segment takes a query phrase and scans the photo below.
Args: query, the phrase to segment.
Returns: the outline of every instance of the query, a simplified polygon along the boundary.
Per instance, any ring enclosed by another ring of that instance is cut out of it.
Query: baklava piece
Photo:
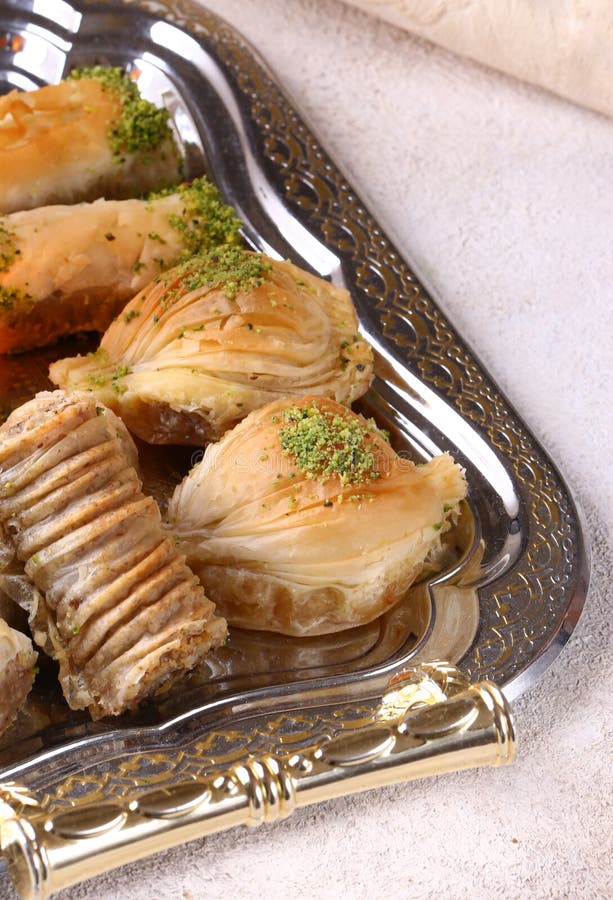
[[[97,353],[59,361],[50,368],[51,381],[64,388],[89,391],[118,413],[132,432],[149,443],[201,444],[218,439],[251,411],[281,397],[315,394],[349,404],[363,394],[370,384],[373,362],[371,347],[357,334],[358,321],[348,292],[302,270],[289,262],[278,262],[236,247],[193,258],[160,276],[129,303],[120,317],[107,329]]]
[[[232,209],[223,203],[216,187],[203,178],[144,200],[104,200],[67,206],[48,206],[0,217],[0,353],[15,352],[51,343],[60,336],[88,330],[104,331],[130,300],[158,274],[181,260],[219,245],[238,244],[240,223]],[[138,314],[128,312],[127,324]]]
[[[400,601],[430,555],[439,549],[441,536],[454,520],[467,488],[461,468],[445,453],[420,466],[398,456],[373,424],[333,401],[312,396],[298,400],[281,400],[255,411],[217,443],[208,447],[202,460],[176,489],[169,506],[168,521],[189,563],[229,624],[293,635],[314,635],[342,630],[371,621]]]
[[[75,71],[62,83],[24,92],[14,90],[0,97],[0,212],[6,213],[59,203],[74,203],[104,197],[117,199],[137,196],[181,180],[182,160],[172,134],[167,111],[141,98],[136,81],[120,68],[96,66]]]
[[[22,565],[31,587],[30,626],[35,640],[47,654],[59,661],[60,681],[67,701],[73,709],[88,708],[93,717],[119,714],[166,687],[205,658],[211,648],[224,642],[226,621],[214,615],[214,608],[176,547],[174,538],[162,530],[158,508],[153,500],[143,495],[135,468],[137,451],[121,420],[90,397],[59,392],[44,392],[12,413],[0,429],[0,525],[4,534],[4,559],[8,545]]]

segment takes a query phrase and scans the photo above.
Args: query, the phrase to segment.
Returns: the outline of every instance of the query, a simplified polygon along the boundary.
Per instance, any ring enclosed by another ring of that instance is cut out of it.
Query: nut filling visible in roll
[[[36,642],[60,664],[60,681],[67,701],[73,709],[88,708],[94,718],[131,709],[203,660],[210,648],[222,644],[226,634],[226,621],[214,615],[214,607],[177,550],[173,537],[162,531],[157,503],[143,495],[136,471],[136,450],[121,420],[90,397],[58,391],[41,393],[9,416],[0,431],[0,537],[22,563],[32,588],[30,623]]]

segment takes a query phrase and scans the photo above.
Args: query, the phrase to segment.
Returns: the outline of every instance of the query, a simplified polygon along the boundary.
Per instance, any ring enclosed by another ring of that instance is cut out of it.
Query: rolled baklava
[[[280,400],[255,411],[217,443],[208,447],[202,460],[178,486],[169,504],[168,521],[192,569],[230,624],[292,635],[315,635],[347,629],[375,619],[401,599],[458,514],[458,505],[467,492],[463,470],[445,453],[420,466],[398,456],[374,424],[332,400],[312,397]]]
[[[6,213],[52,204],[69,204],[104,197],[117,199],[138,196],[180,180],[182,168],[181,158],[172,134],[167,111],[143,99],[134,80],[121,69],[98,66],[74,71],[66,81],[27,92],[12,91],[0,98],[0,212]]]
[[[240,224],[232,209],[223,203],[216,187],[203,178],[144,200],[98,201],[70,206],[49,206],[0,217],[0,352],[14,352],[45,345],[61,336],[85,330],[104,331],[129,300],[158,274],[182,259],[220,244],[237,244]]]
[[[218,438],[254,409],[283,396],[301,396],[308,392],[350,403],[367,391],[372,375],[372,348],[357,334],[358,322],[348,292],[304,271],[289,262],[278,262],[238,248],[230,248],[197,257],[159,276],[124,308],[123,312],[104,335],[97,353],[62,360],[51,366],[50,377],[58,386],[91,392],[119,414],[132,432],[150,443],[200,444]]]
[[[24,705],[34,681],[37,656],[29,637],[10,627],[4,620],[0,619],[0,735],[9,728]]]
[[[65,697],[73,709],[88,708],[93,717],[119,714],[159,691],[204,660],[210,649],[224,641],[227,629],[175,545],[175,538],[162,530],[159,511],[154,501],[143,495],[136,469],[136,453],[132,440],[119,419],[89,396],[45,391],[12,413],[0,429],[0,524],[5,560],[7,547],[21,563],[31,587],[30,625],[35,641],[59,663],[59,677]]]

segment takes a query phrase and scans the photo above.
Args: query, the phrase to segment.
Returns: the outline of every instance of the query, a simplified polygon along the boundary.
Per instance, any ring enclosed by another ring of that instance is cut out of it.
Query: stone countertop
[[[467,62],[333,0],[210,0],[207,5],[241,30],[260,51],[326,147],[439,296],[442,307],[559,466],[584,511],[592,547],[592,583],[586,610],[570,643],[535,688],[514,703],[519,749],[517,761],[509,768],[476,770],[369,792],[298,811],[287,821],[251,830],[241,828],[179,847],[65,891],[64,900],[224,900],[370,898],[435,900],[488,900],[492,898],[603,898],[611,896],[611,685],[613,672],[607,590],[611,576],[611,512],[613,505],[610,380],[613,336],[613,122],[542,91]],[[5,874],[0,879],[0,896],[10,896]]]

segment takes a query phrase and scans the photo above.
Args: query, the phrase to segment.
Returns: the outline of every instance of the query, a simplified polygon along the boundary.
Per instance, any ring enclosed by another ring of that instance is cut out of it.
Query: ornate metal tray
[[[138,68],[142,93],[167,104],[186,154],[188,177],[208,172],[244,222],[244,238],[255,248],[291,260],[350,289],[364,333],[376,351],[376,379],[362,406],[390,431],[397,450],[420,460],[447,449],[466,469],[470,493],[443,572],[421,582],[400,605],[379,621],[339,636],[302,640],[233,631],[229,645],[212,658],[208,671],[192,678],[185,690],[132,716],[94,724],[67,709],[54,686],[53,668],[43,668],[27,713],[0,745],[0,780],[13,810],[35,805],[27,791],[45,792],[34,816],[63,816],[67,806],[107,809],[87,831],[89,862],[94,856],[93,837],[124,830],[133,792],[145,791],[159,824],[180,813],[211,818],[213,806],[240,794],[255,820],[287,812],[299,775],[329,796],[342,791],[330,785],[359,773],[359,787],[384,783],[378,766],[388,767],[408,732],[404,716],[417,716],[420,706],[452,702],[451,717],[410,726],[427,744],[470,732],[474,720],[460,709],[476,703],[495,717],[496,756],[472,755],[445,766],[501,760],[500,743],[512,739],[500,724],[504,702],[495,685],[511,699],[538,677],[566,641],[583,609],[589,565],[577,509],[557,469],[436,305],[429,292],[333,162],[255,52],[234,29],[190,0],[85,1],[81,0],[0,0],[0,92],[55,82],[72,66],[100,62]],[[0,414],[45,388],[48,361],[67,352],[67,346],[0,360]],[[161,461],[143,447],[146,487],[159,496],[189,460],[180,454]],[[82,843],[85,832],[70,821],[63,839]],[[17,866],[11,847],[28,841],[2,835],[5,854]],[[457,667],[423,665],[443,658]],[[269,760],[293,759],[289,770]],[[485,694],[468,685],[489,681]],[[183,795],[186,783],[203,788]],[[90,864],[78,878],[101,869]]]

